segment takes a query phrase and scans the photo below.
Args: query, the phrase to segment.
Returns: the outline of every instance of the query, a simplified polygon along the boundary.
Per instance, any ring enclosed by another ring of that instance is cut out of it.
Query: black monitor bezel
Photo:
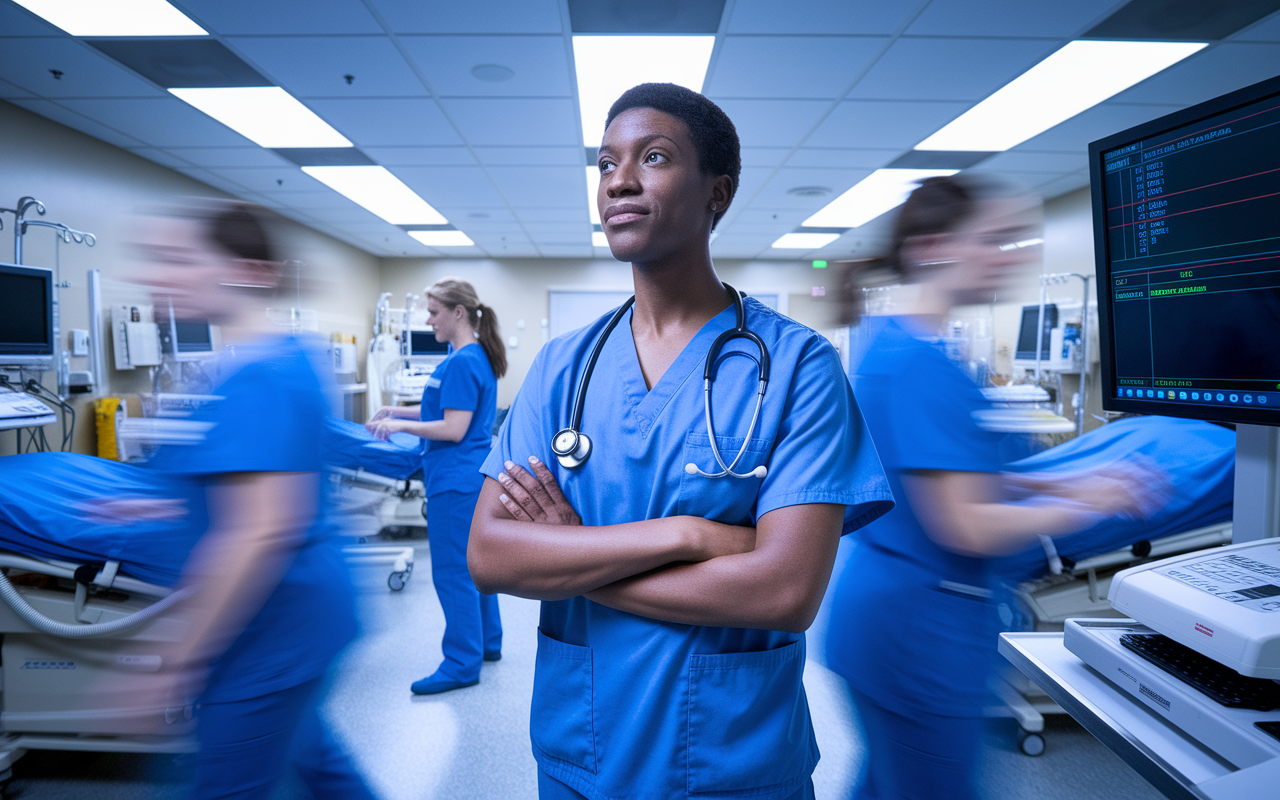
[[[1102,406],[1104,410],[1158,415],[1218,422],[1280,426],[1280,408],[1270,409],[1195,404],[1178,401],[1155,401],[1116,397],[1116,381],[1113,370],[1114,358],[1114,338],[1109,301],[1111,284],[1108,266],[1109,241],[1105,207],[1103,203],[1103,153],[1162,132],[1178,128],[1280,94],[1280,76],[1249,86],[1092,142],[1089,146],[1091,198],[1093,216],[1095,255],[1095,281],[1098,301],[1099,351],[1102,391]]]
[[[43,278],[45,285],[46,312],[45,317],[45,333],[46,345],[21,345],[17,343],[0,342],[0,364],[26,365],[41,360],[53,360],[57,347],[57,333],[54,322],[54,282],[52,269],[27,265],[0,263],[0,273]],[[13,362],[6,359],[18,359]]]

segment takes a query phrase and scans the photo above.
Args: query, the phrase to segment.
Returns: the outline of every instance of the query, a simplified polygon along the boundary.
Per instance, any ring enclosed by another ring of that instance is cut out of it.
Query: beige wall
[[[21,196],[32,195],[48,207],[45,219],[97,234],[96,247],[63,243],[59,248],[61,276],[71,287],[60,290],[61,346],[68,349],[71,328],[89,328],[87,270],[100,269],[104,280],[104,302],[147,302],[145,290],[128,282],[135,270],[128,246],[129,219],[138,210],[162,205],[181,197],[226,195],[193,179],[0,100],[0,207],[12,207]],[[286,219],[278,228],[287,256],[304,261],[319,290],[303,306],[317,310],[320,331],[357,333],[361,353],[367,345],[378,288],[379,266],[376,257]],[[25,239],[24,264],[55,267],[55,237],[49,229],[32,229]],[[145,369],[122,373],[109,368],[106,389],[111,393],[132,393],[149,388]],[[90,411],[80,411],[75,450],[94,453],[96,447]],[[0,261],[13,261],[12,216],[5,213],[0,238]],[[13,452],[13,434],[0,433],[0,454]],[[87,358],[72,358],[72,369],[88,369]],[[109,367],[112,349],[109,336],[103,339]],[[52,388],[56,379],[47,374],[45,383]],[[78,397],[76,406],[83,406],[84,395]]]
[[[499,382],[498,406],[509,406],[542,344],[541,320],[549,317],[549,289],[601,288],[630,290],[631,274],[629,266],[610,260],[503,259],[382,259],[381,291],[393,292],[392,306],[402,307],[406,292],[421,294],[424,288],[444,276],[460,277],[474,284],[482,302],[495,308],[504,338],[518,336],[519,346],[507,350],[510,370]],[[808,303],[813,286],[823,286],[835,277],[834,271],[814,270],[809,262],[722,261],[715,263],[720,278],[741,289],[758,291],[775,290],[788,295],[793,317],[816,328],[826,324],[820,309]],[[517,327],[519,319],[524,321],[523,331]]]

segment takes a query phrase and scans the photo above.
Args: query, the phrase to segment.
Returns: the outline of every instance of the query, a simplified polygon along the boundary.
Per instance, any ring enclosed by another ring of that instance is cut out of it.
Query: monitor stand
[[[1237,435],[1234,492],[1233,529],[1232,542],[1236,543],[1259,540],[1263,538],[1280,536],[1280,427],[1239,424],[1236,428]]]

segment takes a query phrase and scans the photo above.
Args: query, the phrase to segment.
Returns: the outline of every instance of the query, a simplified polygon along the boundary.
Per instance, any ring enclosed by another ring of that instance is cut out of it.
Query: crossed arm
[[[487,478],[473,519],[467,560],[474,581],[483,593],[502,592],[546,601],[583,595],[605,606],[656,619],[694,625],[758,628],[802,632],[811,625],[826,588],[835,558],[844,507],[836,504],[809,504],[779,508],[760,517],[756,528],[731,526],[697,517],[681,516],[603,526],[583,526],[545,464],[530,458],[531,472],[508,461],[499,481]]]

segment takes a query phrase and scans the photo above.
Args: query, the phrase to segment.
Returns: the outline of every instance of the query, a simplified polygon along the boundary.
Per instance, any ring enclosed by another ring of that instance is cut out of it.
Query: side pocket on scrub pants
[[[676,514],[702,517],[729,524],[749,524],[762,479],[754,477],[740,478],[729,476],[710,478],[685,472],[686,465],[692,463],[705,472],[713,474],[721,471],[705,431],[687,433],[679,468],[682,472]],[[748,441],[746,449],[733,472],[745,474],[762,465],[766,466],[772,447],[772,439],[757,438]],[[745,441],[741,438],[717,436],[721,457],[726,465],[731,464]]]
[[[539,630],[533,693],[530,718],[530,737],[538,754],[584,769],[594,774],[596,770],[591,648],[564,643],[546,636]]]
[[[758,652],[691,656],[689,670],[688,785],[689,793],[759,790],[805,777],[812,771],[812,736],[807,703],[801,682],[805,656],[802,640],[779,648]]]

